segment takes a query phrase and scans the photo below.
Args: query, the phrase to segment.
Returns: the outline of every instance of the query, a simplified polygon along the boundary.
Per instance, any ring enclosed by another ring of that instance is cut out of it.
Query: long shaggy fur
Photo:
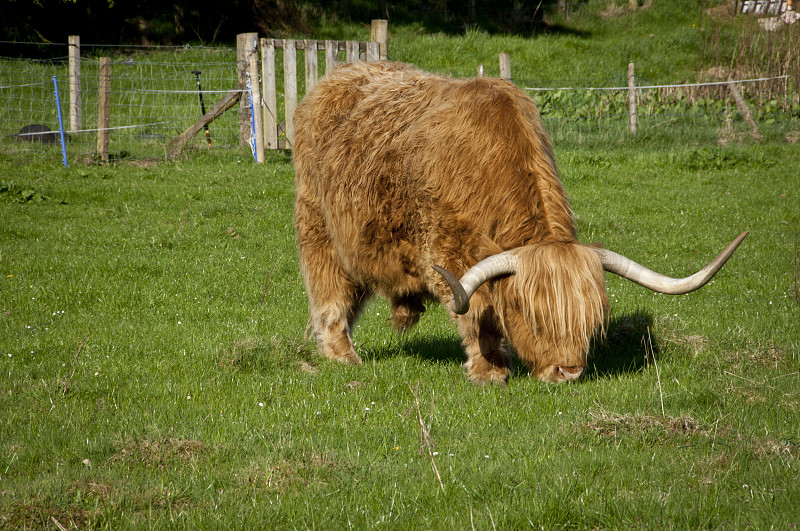
[[[517,303],[521,310],[524,329],[520,331],[511,329],[510,334],[516,341],[521,357],[537,371],[553,365],[570,367],[583,366],[586,362],[585,356],[595,335],[604,333],[608,309],[608,301],[605,289],[604,274],[597,255],[587,247],[576,243],[563,244],[534,244],[519,250],[520,269],[514,276],[507,297],[508,301],[518,299]]]
[[[478,261],[498,252],[517,248],[522,267],[516,275],[489,282],[474,293],[469,314],[457,317],[468,360],[466,364],[470,378],[479,382],[505,380],[510,370],[508,343],[540,375],[552,366],[583,367],[591,336],[601,327],[607,305],[602,269],[596,257],[576,241],[572,211],[557,172],[552,148],[532,100],[509,82],[493,79],[457,80],[426,74],[407,65],[383,62],[347,64],[331,73],[308,94],[296,113],[296,136],[293,148],[296,173],[295,219],[302,271],[310,303],[310,325],[323,356],[359,364],[350,333],[365,300],[375,292],[391,300],[394,326],[403,331],[417,322],[427,299],[452,300],[450,290],[430,266],[437,263],[459,276]]]

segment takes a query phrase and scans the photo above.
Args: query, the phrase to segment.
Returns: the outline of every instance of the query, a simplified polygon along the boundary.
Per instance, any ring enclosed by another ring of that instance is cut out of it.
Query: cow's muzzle
[[[585,371],[585,367],[583,366],[570,367],[554,365],[551,365],[538,375],[542,381],[558,383],[578,381],[583,375]]]

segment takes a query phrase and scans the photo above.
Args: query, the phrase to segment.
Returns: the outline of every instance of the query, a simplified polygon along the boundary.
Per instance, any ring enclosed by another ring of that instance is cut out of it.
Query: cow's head
[[[608,315],[609,304],[605,289],[604,271],[612,272],[657,292],[669,294],[685,294],[705,285],[725,263],[748,233],[741,234],[702,270],[688,277],[677,279],[658,274],[623,256],[605,249],[573,243],[544,243],[521,247],[491,256],[477,263],[459,279],[438,265],[432,266],[449,285],[453,293],[451,308],[456,315],[469,312],[471,295],[484,283],[500,277],[509,277],[500,291],[502,298],[495,303],[502,311],[501,319],[508,339],[521,359],[541,380],[557,382],[577,380],[584,372],[591,341],[596,335],[604,333]]]

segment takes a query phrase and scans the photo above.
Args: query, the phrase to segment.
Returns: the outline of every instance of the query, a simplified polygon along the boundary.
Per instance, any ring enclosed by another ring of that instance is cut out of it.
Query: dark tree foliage
[[[395,22],[423,22],[430,31],[461,32],[467,27],[477,27],[491,32],[514,33],[528,33],[544,27],[544,14],[554,10],[558,2],[554,0],[413,0],[394,1],[341,0],[327,4],[338,4],[338,15],[357,21],[369,20],[373,18],[386,18]]]
[[[206,0],[181,0],[175,1],[145,0],[0,0],[0,39],[7,41],[23,41],[66,42],[67,36],[74,34],[81,36],[82,42],[102,44],[182,44],[188,42],[200,42],[208,44],[228,40],[237,33],[258,30],[253,16],[254,10],[254,0],[227,0],[223,2],[213,2]]]
[[[555,8],[557,0],[396,0],[230,0],[224,1],[188,0],[0,0],[0,40],[11,41],[65,43],[68,35],[79,34],[83,42],[101,44],[168,44],[233,42],[237,33],[252,31],[271,36],[310,34],[323,22],[339,20],[367,23],[374,18],[385,18],[395,23],[422,22],[430,31],[461,32],[467,27],[478,27],[492,32],[529,33],[543,27],[544,13]]]

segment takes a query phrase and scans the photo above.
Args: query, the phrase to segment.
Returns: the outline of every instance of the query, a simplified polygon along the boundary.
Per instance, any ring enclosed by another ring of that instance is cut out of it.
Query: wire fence
[[[755,137],[796,142],[800,133],[800,91],[790,76],[771,77],[696,83],[656,84],[642,78],[636,78],[635,92],[636,134],[631,133],[630,89],[622,78],[605,86],[582,86],[574,81],[526,83],[523,88],[537,101],[543,123],[555,142],[586,143],[620,142],[637,138],[647,138],[668,143],[721,144],[746,141]],[[744,113],[732,96],[731,85],[736,85],[747,105]],[[744,114],[749,112],[759,128],[756,136]]]
[[[237,86],[236,50],[232,48],[190,48],[128,49],[114,56],[110,75],[109,150],[111,158],[133,158],[163,157],[166,143],[179,134],[202,116],[198,88],[198,77],[201,82],[203,95],[209,105],[222,93],[226,93]],[[52,77],[56,77],[61,90],[62,112],[68,137],[67,150],[73,160],[92,160],[95,154],[98,125],[99,59],[93,55],[81,58],[80,92],[81,114],[78,124],[69,119],[70,81],[67,58],[40,60],[0,58],[0,126],[2,130],[0,141],[3,151],[43,154],[60,148],[49,130],[59,129]],[[223,148],[238,146],[238,120],[235,112],[224,114],[214,122],[212,139],[215,146]],[[33,129],[37,135],[24,134]]]
[[[179,136],[202,116],[198,87],[199,79],[207,109],[238,85],[236,49],[220,47],[129,47],[109,50],[82,45],[80,85],[82,112],[79,123],[71,123],[70,112],[68,57],[40,60],[0,57],[0,148],[4,153],[61,159],[58,113],[53,77],[60,88],[67,158],[70,162],[89,163],[98,160],[99,55],[112,55],[109,156],[110,160],[125,159],[165,158],[169,141]],[[660,85],[636,78],[637,138],[656,138],[669,142],[702,143],[722,143],[744,140],[751,131],[724,82]],[[611,80],[607,86],[587,86],[577,81],[513,80],[535,98],[546,129],[557,143],[623,142],[631,140],[629,88],[623,72],[618,80]],[[741,90],[764,137],[796,141],[800,130],[800,90],[793,78],[782,76],[766,79],[740,80]],[[222,114],[209,125],[211,149],[228,149],[240,146],[238,106]],[[187,150],[210,149],[203,133],[188,141]],[[277,72],[279,121],[283,119],[282,71]],[[298,76],[299,94],[304,94],[304,76]],[[297,68],[302,73],[305,61],[299,53]],[[277,50],[277,63],[282,62],[281,50]]]

